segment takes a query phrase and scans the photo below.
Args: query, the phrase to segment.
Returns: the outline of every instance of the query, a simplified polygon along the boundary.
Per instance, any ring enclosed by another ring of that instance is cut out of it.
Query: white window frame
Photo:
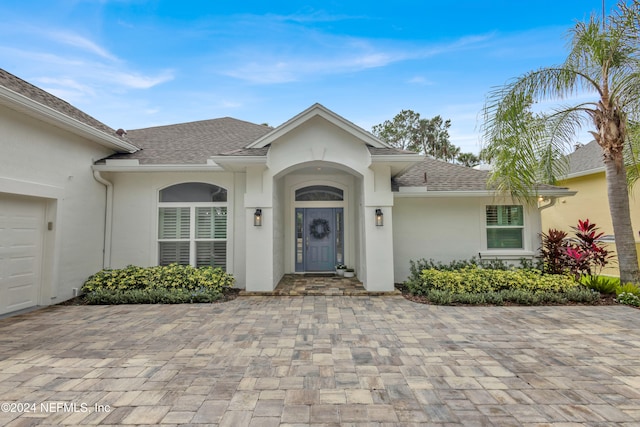
[[[231,261],[230,252],[230,243],[231,222],[229,194],[227,196],[227,202],[158,202],[156,213],[156,262],[160,266],[160,244],[163,242],[189,242],[189,264],[195,268],[197,265],[197,252],[196,247],[198,242],[225,242],[225,263],[224,270],[228,272]],[[225,232],[226,238],[196,238],[196,211],[197,207],[220,208],[226,209],[226,228]],[[189,238],[173,239],[160,239],[160,210],[163,208],[189,208]],[[158,198],[161,191],[172,186],[172,185],[159,189]]]
[[[524,205],[512,204],[489,204],[484,206],[485,246],[487,251],[523,251],[526,247],[526,238],[525,234],[526,222],[526,211]],[[488,225],[487,208],[492,206],[500,207],[503,206],[507,207],[515,206],[520,207],[522,218],[522,225]],[[489,248],[489,239],[487,233],[488,229],[521,229],[521,239],[522,245],[518,248]]]

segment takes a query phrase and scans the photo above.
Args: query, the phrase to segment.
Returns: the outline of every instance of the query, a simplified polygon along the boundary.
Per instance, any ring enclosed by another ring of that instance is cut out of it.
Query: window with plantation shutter
[[[487,244],[487,249],[523,249],[524,245],[523,239],[524,221],[523,205],[490,205],[486,207],[486,222]]]
[[[159,250],[160,254],[159,265],[168,265],[174,263],[185,265],[189,265],[189,242],[169,242],[165,241],[163,242],[159,242]]]
[[[192,265],[198,267],[206,266],[219,267],[226,270],[227,256],[227,215],[226,190],[210,184],[198,183],[182,183],[160,191],[158,230],[158,243],[159,265],[167,265],[173,263]]]
[[[227,213],[226,208],[220,207],[196,207],[196,239],[226,239],[227,221]]]
[[[189,239],[190,221],[190,210],[188,207],[176,208],[170,208],[166,207],[159,210],[159,239]]]

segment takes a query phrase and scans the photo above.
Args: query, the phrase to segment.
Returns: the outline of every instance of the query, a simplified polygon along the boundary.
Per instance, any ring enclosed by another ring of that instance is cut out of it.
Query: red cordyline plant
[[[583,221],[579,219],[577,227],[571,227],[575,232],[576,237],[572,239],[571,245],[567,250],[567,254],[570,260],[571,268],[572,273],[578,278],[583,275],[587,275],[592,277],[601,271],[606,265],[611,257],[610,254],[598,240],[605,234],[598,231],[598,227],[587,219]]]
[[[555,229],[549,229],[547,234],[542,233],[542,244],[541,251],[543,260],[544,272],[551,274],[562,274],[568,270],[567,257],[566,250],[569,243],[566,241],[567,233],[563,231]]]
[[[598,240],[605,234],[599,232],[595,224],[586,219],[578,221],[578,227],[571,227],[575,232],[575,237],[567,239],[567,233],[560,230],[550,229],[547,234],[542,233],[542,244],[541,251],[544,263],[544,271],[551,274],[562,274],[569,271],[579,280],[580,276],[588,276],[592,277],[599,273],[606,265],[611,257],[611,255]]]

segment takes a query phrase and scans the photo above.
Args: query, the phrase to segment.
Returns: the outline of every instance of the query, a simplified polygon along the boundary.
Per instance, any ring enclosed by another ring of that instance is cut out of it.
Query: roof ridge
[[[209,123],[214,121],[227,120],[231,120],[237,122],[244,123],[255,126],[263,126],[271,128],[271,126],[267,126],[228,116],[222,117],[190,121],[186,122],[167,124],[154,126],[150,126],[142,128],[130,129],[126,132],[133,131],[145,131],[145,130],[169,128],[202,123]]]

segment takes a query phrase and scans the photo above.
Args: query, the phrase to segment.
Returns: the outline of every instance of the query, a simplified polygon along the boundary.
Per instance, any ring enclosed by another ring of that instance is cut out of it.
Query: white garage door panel
[[[44,225],[44,203],[38,199],[9,195],[0,195],[0,314],[22,309],[37,305],[40,285],[40,270]]]

